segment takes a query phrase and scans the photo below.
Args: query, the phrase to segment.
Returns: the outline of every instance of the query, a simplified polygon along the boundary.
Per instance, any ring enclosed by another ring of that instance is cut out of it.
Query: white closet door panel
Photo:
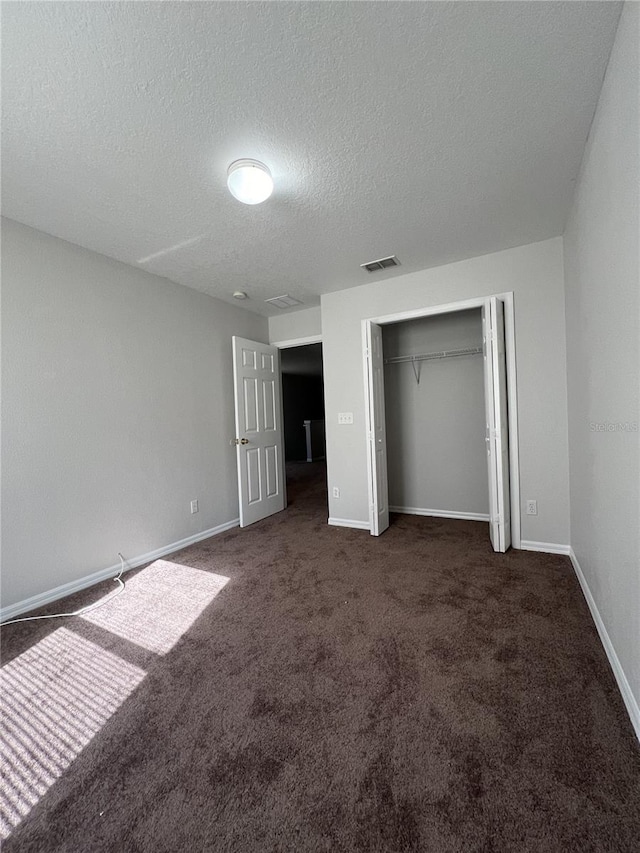
[[[511,516],[509,458],[509,438],[505,337],[504,316],[504,303],[493,296],[491,302],[492,326],[492,345],[494,368],[493,372],[494,388],[495,421],[497,430],[496,439],[496,453],[498,510],[500,521],[500,551],[505,551],[511,546]]]
[[[384,367],[382,333],[382,329],[378,324],[368,323],[366,329],[366,347],[368,370],[367,394],[368,422],[368,450],[370,470],[370,531],[372,535],[380,535],[389,525],[387,458],[384,383]]]
[[[494,551],[505,552],[511,545],[510,526],[509,463],[507,389],[504,331],[504,307],[502,302],[494,297],[490,297],[483,309],[484,377],[485,382],[486,436],[489,488],[490,516],[490,536]]]

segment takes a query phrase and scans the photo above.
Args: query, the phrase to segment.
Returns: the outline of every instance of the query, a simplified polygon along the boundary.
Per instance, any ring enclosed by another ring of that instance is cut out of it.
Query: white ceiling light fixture
[[[262,203],[273,193],[274,183],[270,171],[266,165],[253,159],[241,159],[231,163],[228,169],[227,185],[232,195],[242,203],[253,205]]]
[[[235,299],[239,300],[243,300],[248,298],[247,293],[242,291],[236,291],[232,294]]]

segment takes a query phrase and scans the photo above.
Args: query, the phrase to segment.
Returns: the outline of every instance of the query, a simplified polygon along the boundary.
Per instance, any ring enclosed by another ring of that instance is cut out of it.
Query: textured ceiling
[[[279,313],[262,300],[288,292],[309,305],[318,304],[319,294],[561,234],[620,11],[620,4],[607,2],[249,3],[136,2],[64,3],[3,3],[2,64],[2,203],[5,216],[224,299],[239,288],[251,296],[242,306],[266,315]],[[267,162],[277,183],[273,198],[251,208],[232,199],[225,186],[227,164],[244,156]],[[403,266],[374,276],[359,269],[360,263],[396,253]]]

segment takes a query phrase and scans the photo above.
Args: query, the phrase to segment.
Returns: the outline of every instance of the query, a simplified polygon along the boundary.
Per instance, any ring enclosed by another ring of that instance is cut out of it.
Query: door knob
[[[237,438],[232,441],[233,444],[238,445],[245,445],[249,443],[250,443],[248,439],[244,438],[240,439]]]

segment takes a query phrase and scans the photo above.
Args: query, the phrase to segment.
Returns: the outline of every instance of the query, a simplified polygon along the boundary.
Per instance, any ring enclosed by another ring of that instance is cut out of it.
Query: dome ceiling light
[[[260,162],[252,159],[242,159],[232,162],[228,169],[227,185],[232,195],[240,202],[251,205],[259,204],[266,200],[272,194],[274,187],[272,176],[267,166]]]

